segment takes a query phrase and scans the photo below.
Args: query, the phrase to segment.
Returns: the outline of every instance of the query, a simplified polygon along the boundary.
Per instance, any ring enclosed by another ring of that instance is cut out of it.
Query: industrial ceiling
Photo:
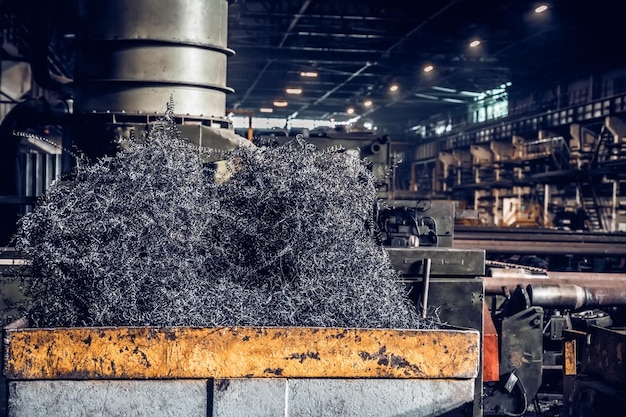
[[[388,0],[234,0],[229,5],[229,46],[237,53],[228,60],[227,84],[236,91],[227,97],[227,109],[241,112],[252,111],[258,117],[260,108],[273,108],[272,117],[344,120],[359,115],[371,118],[377,123],[399,131],[436,115],[465,111],[466,104],[475,98],[471,93],[482,92],[510,82],[512,87],[527,93],[610,67],[624,63],[624,58],[610,49],[612,45],[623,43],[625,36],[618,21],[617,2],[601,0],[593,2],[560,0],[542,2],[523,0],[443,0],[423,1]],[[273,100],[285,100],[289,105],[281,108],[273,105]],[[302,89],[301,95],[286,94],[286,88]],[[542,14],[534,11],[541,3],[549,6]],[[316,78],[301,77],[302,72],[316,72]],[[468,44],[479,39],[480,45],[472,48]],[[426,65],[432,65],[432,71],[424,72]],[[393,84],[397,85],[397,92],[389,91]]]
[[[359,116],[395,134],[436,117],[462,114],[477,94],[511,82],[510,93],[533,93],[579,77],[587,77],[597,71],[625,65],[626,57],[618,48],[626,42],[618,1],[553,0],[544,2],[548,7],[541,14],[534,11],[542,2],[523,0],[230,0],[228,4],[228,46],[235,53],[227,59],[226,85],[235,91],[227,95],[226,113],[296,119],[346,120]],[[49,31],[38,31],[50,38],[48,67],[60,76],[72,79],[72,35],[77,26],[76,0],[43,1],[39,0],[0,0],[1,27],[16,27],[7,23],[17,14],[33,28],[51,26]],[[27,44],[16,53],[4,48],[2,60],[36,59],[46,55],[45,51],[30,51]],[[301,94],[287,94],[287,88],[301,90]],[[273,105],[276,100],[286,101],[284,108]],[[317,77],[303,77],[300,73],[316,73]],[[472,41],[481,41],[477,47],[469,47]],[[262,109],[272,109],[272,113],[261,113]],[[397,85],[397,91],[389,91],[392,85]],[[430,64],[433,71],[423,71]]]

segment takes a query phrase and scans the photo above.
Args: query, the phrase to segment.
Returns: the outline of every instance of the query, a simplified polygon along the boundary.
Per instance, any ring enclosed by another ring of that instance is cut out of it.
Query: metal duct
[[[227,21],[228,5],[226,0],[179,0],[173,1],[151,0],[79,0],[80,26],[77,36],[78,46],[75,73],[75,110],[76,114],[107,113],[146,114],[163,112],[171,96],[175,100],[175,113],[206,119],[225,117],[225,94],[233,90],[225,86],[227,57],[234,52],[227,48]]]
[[[613,285],[605,283],[601,284],[590,281],[584,285],[560,284],[562,285],[538,284],[528,285],[526,289],[533,305],[537,306],[557,308],[558,307],[576,309],[583,307],[618,306],[626,305],[626,289],[616,281]]]
[[[580,308],[588,304],[588,292],[585,288],[575,285],[528,285],[527,289],[532,305],[546,307],[562,307],[576,309]]]

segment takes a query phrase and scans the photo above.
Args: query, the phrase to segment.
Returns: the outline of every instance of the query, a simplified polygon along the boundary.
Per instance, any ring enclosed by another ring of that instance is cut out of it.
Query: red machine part
[[[496,329],[490,313],[485,302],[483,303],[484,307],[483,321],[482,366],[483,382],[491,382],[499,380],[499,361],[498,338]]]

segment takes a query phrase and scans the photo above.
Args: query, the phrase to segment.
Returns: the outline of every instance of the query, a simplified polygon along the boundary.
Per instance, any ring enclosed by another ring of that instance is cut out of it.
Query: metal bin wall
[[[105,415],[110,416],[339,416],[439,416],[474,402],[475,380],[478,374],[480,349],[478,331],[461,329],[415,330],[285,327],[190,328],[186,327],[166,328],[135,327],[38,329],[21,327],[16,323],[5,328],[4,349],[4,373],[8,383],[8,417]]]

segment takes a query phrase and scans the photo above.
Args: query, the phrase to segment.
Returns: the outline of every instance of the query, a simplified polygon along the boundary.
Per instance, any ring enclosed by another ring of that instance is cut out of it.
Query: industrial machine
[[[380,237],[396,267],[410,286],[414,300],[422,309],[435,308],[443,321],[456,325],[482,329],[482,376],[481,397],[476,399],[475,414],[499,416],[547,415],[588,416],[611,415],[593,411],[600,401],[606,401],[621,410],[624,372],[619,362],[623,334],[626,279],[622,274],[596,274],[581,272],[554,272],[538,266],[509,263],[485,259],[484,251],[472,251],[465,243],[456,247],[454,240],[455,213],[453,202],[422,200],[390,200],[382,202],[378,214]],[[586,414],[576,414],[581,406]]]
[[[523,409],[530,407],[546,415],[588,416],[611,415],[597,411],[591,404],[597,404],[599,398],[615,407],[621,400],[623,371],[617,363],[621,354],[618,341],[624,324],[625,282],[622,274],[598,274],[548,271],[538,268],[509,265],[498,262],[492,263],[484,280],[486,298],[500,338],[500,379],[496,384],[486,384],[485,413],[512,415],[523,415]],[[617,339],[596,337],[596,333],[614,335]],[[604,379],[606,371],[618,376],[613,379]],[[539,405],[539,397],[545,400]]]
[[[379,229],[379,239],[385,246],[393,266],[399,271],[412,299],[423,315],[436,316],[444,323],[465,328],[478,329],[483,336],[481,341],[484,345],[484,294],[482,278],[485,273],[485,251],[481,249],[459,249],[453,247],[455,217],[454,202],[425,200],[384,200],[380,203],[377,214]],[[483,366],[476,381],[474,402],[454,411],[450,416],[483,416],[483,381],[493,379],[493,373],[489,369],[486,374]],[[480,357],[484,364],[485,354],[484,348]]]

